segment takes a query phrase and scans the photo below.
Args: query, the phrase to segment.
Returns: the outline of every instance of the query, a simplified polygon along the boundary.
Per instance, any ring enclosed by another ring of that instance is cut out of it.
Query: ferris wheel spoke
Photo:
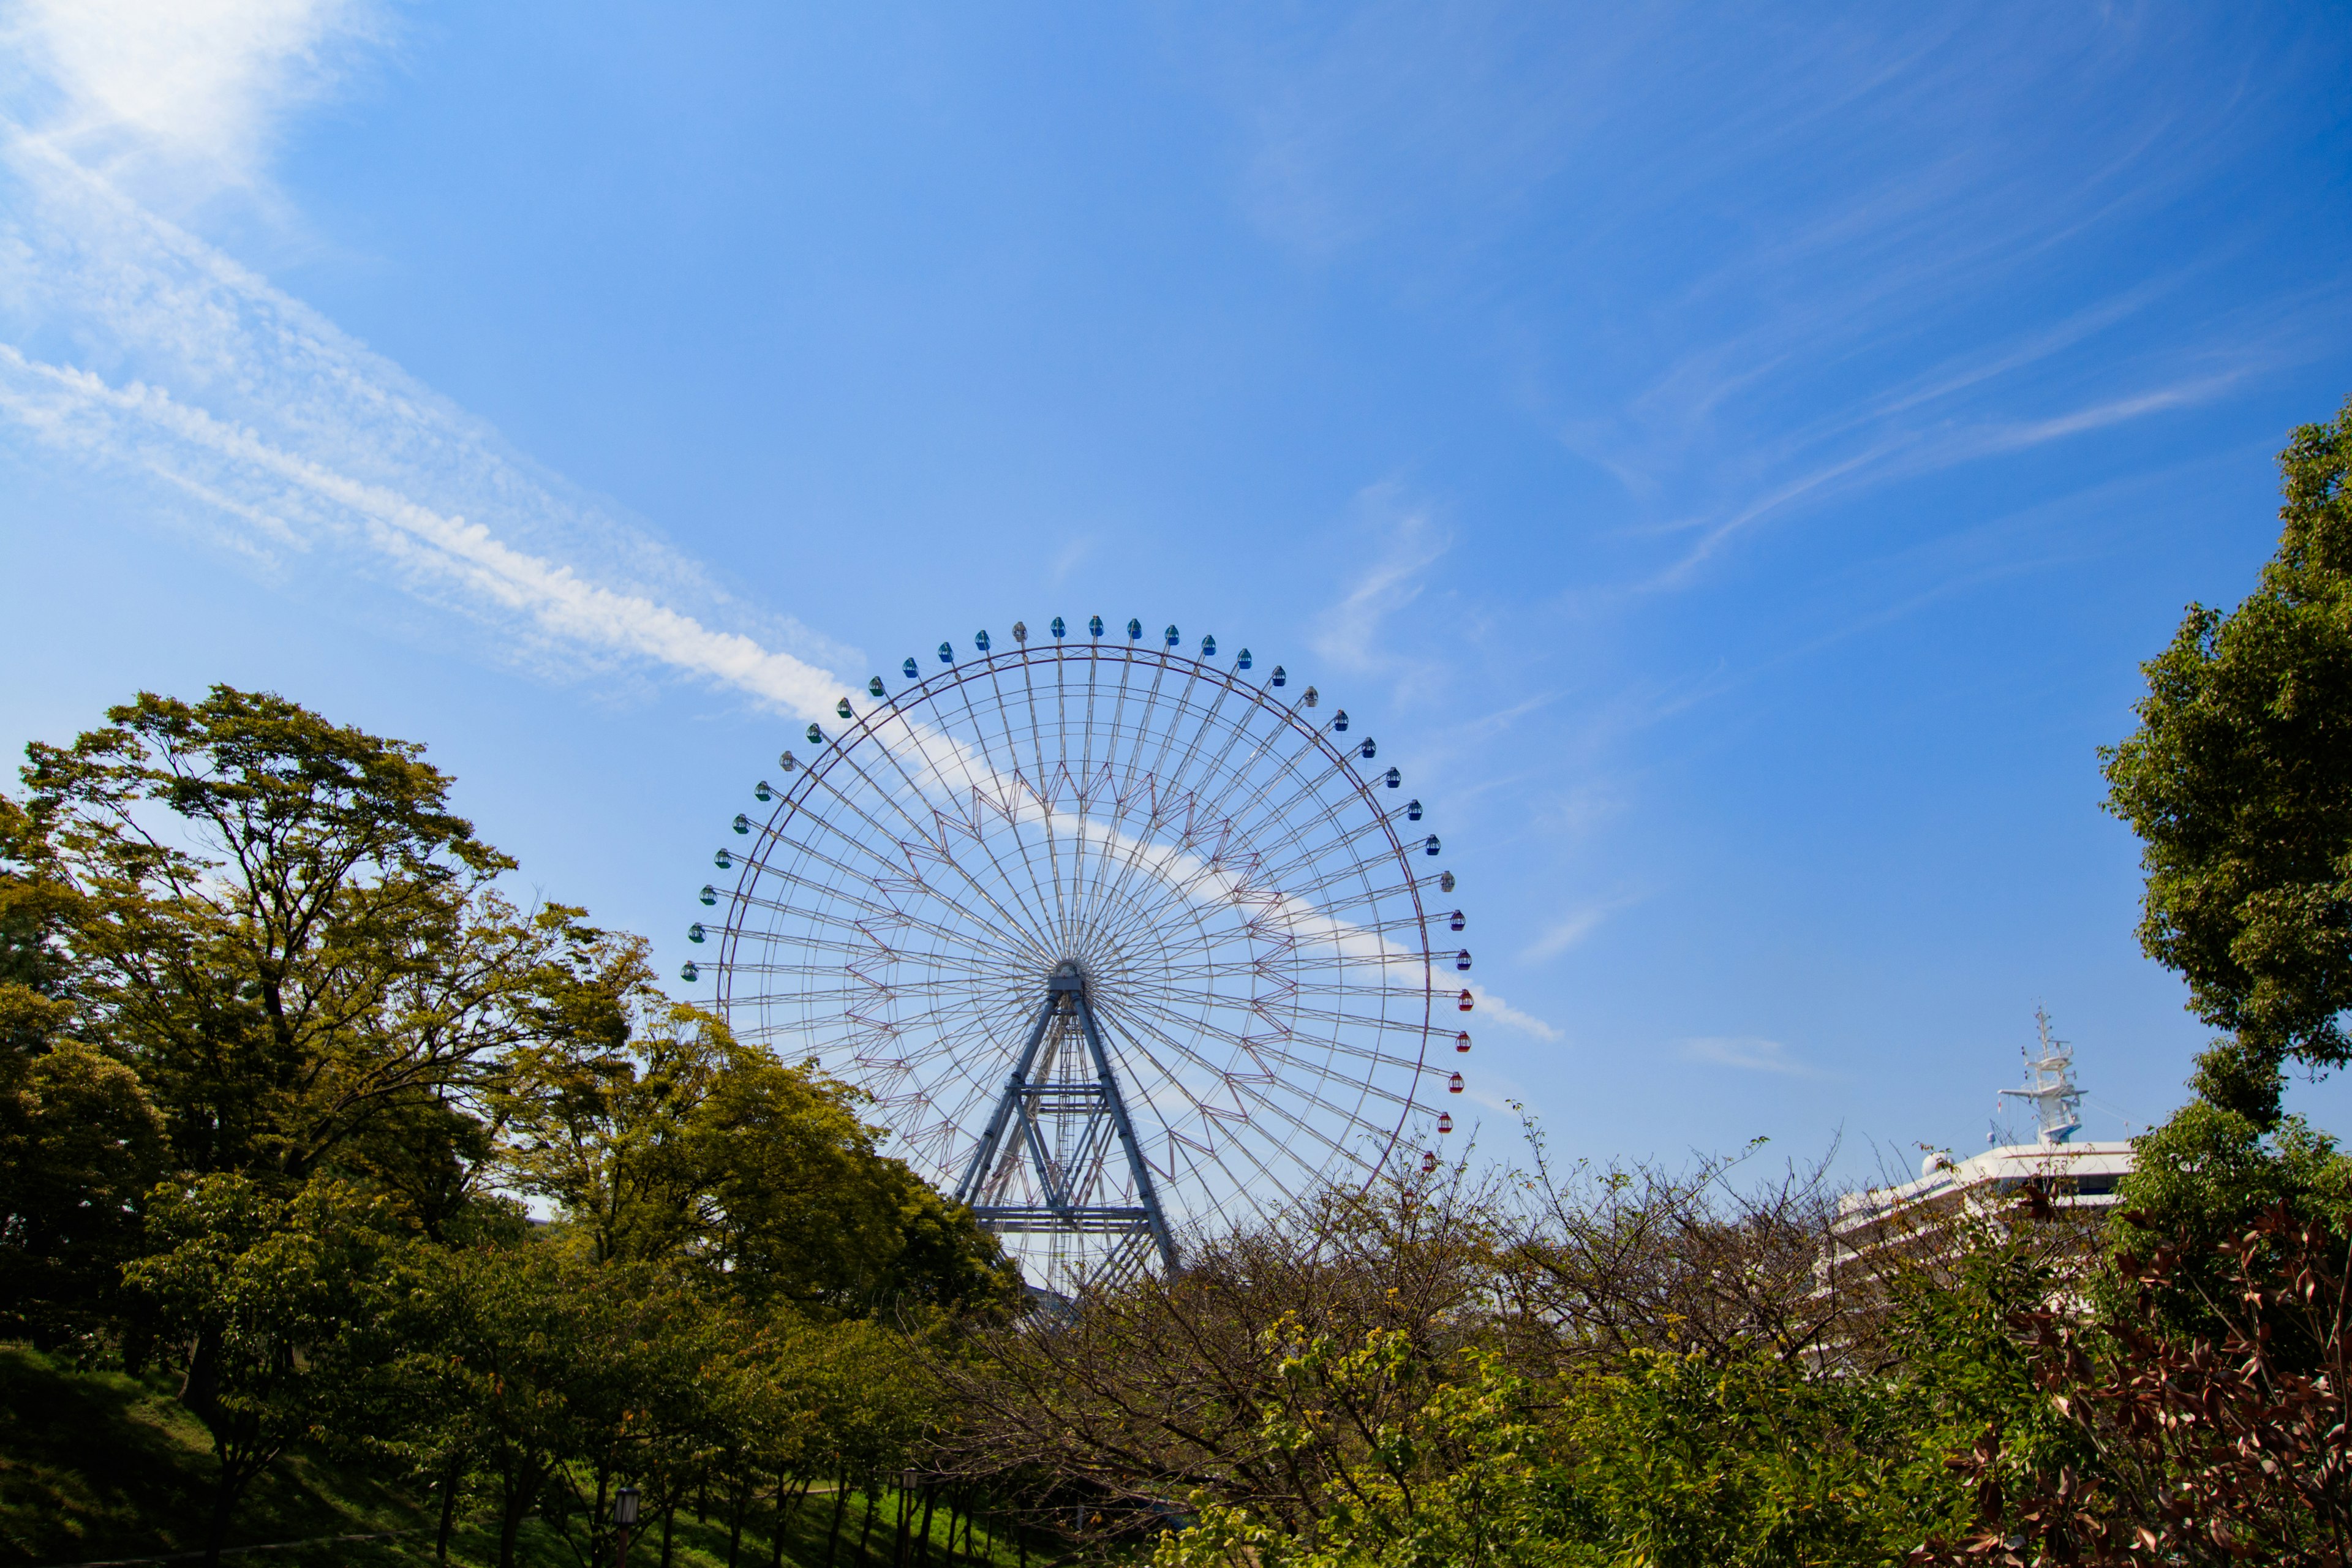
[[[1304,789],[1318,787],[1316,781],[1327,781],[1344,761],[1329,745],[1320,726],[1307,720],[1302,709],[1296,702],[1275,710],[1273,724],[1249,771],[1235,775],[1223,793],[1229,797],[1233,789],[1245,790],[1239,800],[1225,810],[1237,818],[1271,824],[1280,822]],[[1276,795],[1286,786],[1292,794]]]
[[[1344,1057],[1369,1068],[1389,1068],[1417,1078],[1427,1070],[1421,1058],[1339,1037],[1315,1037],[1311,1053],[1294,1050],[1288,1043],[1298,1032],[1282,1020],[1248,1009],[1265,1026],[1260,1032],[1247,1033],[1220,1025],[1207,1018],[1189,1017],[1153,1004],[1129,1005],[1129,1011],[1159,1020],[1166,1028],[1210,1037],[1259,1065],[1276,1064],[1319,1075],[1328,1069],[1330,1058]],[[1420,1031],[1401,1022],[1392,1026],[1407,1039],[1417,1038]],[[1389,1092],[1399,1105],[1412,1102],[1412,1094]],[[1351,1018],[1350,1023],[1360,1026],[1364,1021]],[[1296,1016],[1284,1008],[1285,1017]]]
[[[989,773],[989,793],[1009,822],[1017,815],[1018,795],[1008,790],[1021,780],[1017,750],[1013,752],[1013,777],[1008,780],[991,753],[985,728],[971,701],[971,678],[958,679],[953,688]],[[976,840],[1009,895],[1024,889],[1033,895],[1038,890],[1034,870],[1027,863],[1027,847],[1015,831],[1014,837],[1024,862],[1025,878],[1014,879],[999,856],[991,836],[985,830],[985,809],[975,798],[974,828]],[[1032,910],[1025,908],[1022,924],[1032,931],[1040,952],[1057,953],[1060,946],[1054,939],[1050,905]]]
[[[952,778],[938,764],[924,739],[925,727],[900,712],[896,720],[924,761],[924,767],[957,804],[957,823],[966,823],[1009,889],[1013,884],[988,842],[987,808],[977,797],[983,786],[989,797],[1011,816],[1017,807],[1017,798],[1007,805],[1006,782],[992,763],[986,764],[986,781],[974,777],[969,757],[948,737],[941,742],[959,761],[961,779]],[[897,752],[877,736],[877,750],[891,763],[910,796],[929,805],[930,820],[926,822],[902,805],[898,808],[922,848],[923,858],[954,868],[971,891],[1013,925],[1032,930],[1039,953],[1052,953],[1057,948],[1024,919],[1010,915],[993,891],[944,849],[959,829],[947,825],[947,813],[925,793],[918,781],[908,775]],[[877,794],[888,795],[856,760],[857,748],[848,749],[851,764]],[[967,677],[952,681],[948,689],[958,693],[970,712]],[[896,842],[913,866],[916,849],[907,839]],[[960,801],[966,790],[971,792],[972,810],[967,818]]]
[[[1213,1124],[1222,1118],[1209,1117],[1212,1125],[1199,1130],[1205,1137],[1189,1136],[1161,1120],[1162,1161],[1171,1171],[1180,1159],[1196,1168],[1213,1169],[1236,1197],[1247,1188],[1242,1178],[1249,1173],[1231,1171],[1210,1140],[1221,1138],[1225,1147],[1249,1163],[1258,1181],[1270,1185],[1287,1198],[1291,1195],[1284,1173],[1266,1159],[1252,1138],[1234,1129],[1218,1130]],[[1148,1049],[1137,1037],[1132,1020],[1113,1020],[1111,1030],[1127,1042],[1131,1052],[1148,1055]],[[1145,1024],[1144,1032],[1157,1033]]]
[[[1011,925],[1027,931],[1039,950],[1050,951],[1053,943],[1025,918],[1026,911],[1017,916],[1004,907],[986,885],[950,855],[931,855],[932,833],[940,830],[936,811],[932,823],[920,823],[910,811],[899,806],[900,815],[913,833],[914,837],[925,846],[925,858],[949,867],[960,875],[965,886],[996,910]],[[836,749],[833,756],[837,760],[846,757],[847,763],[877,795],[888,798],[887,794],[877,787],[857,757],[856,748],[845,751]],[[907,854],[911,870],[914,858],[911,847],[906,839],[894,837],[893,841]],[[982,842],[992,861],[995,861],[994,850],[987,846],[984,834]],[[896,763],[895,755],[884,745],[880,752]]]
[[[1041,743],[1036,736],[1034,699],[1029,692],[1029,662],[1024,658],[1017,661],[1023,676],[1024,694],[1030,716],[1028,728],[1032,735],[1034,779],[1024,775],[1020,741],[1013,731],[1013,721],[998,660],[991,659],[984,665],[994,701],[990,705],[1008,755],[1013,763],[1013,786],[1017,790],[1025,784],[1045,822],[1045,843],[1051,847],[1050,808],[1047,804],[1052,780],[1045,775]],[[1062,918],[1058,881],[1050,869],[1041,880],[1027,838],[1016,832],[1013,837],[1031,892],[1038,899],[1038,913],[1056,936],[1066,936],[1066,923]]]
[[[1252,1097],[1260,1110],[1287,1124],[1295,1133],[1322,1145],[1328,1152],[1344,1158],[1352,1158],[1343,1142],[1327,1130],[1270,1098]],[[1147,1013],[1140,1016],[1125,1013],[1118,1015],[1131,1038],[1137,1029],[1161,1040],[1170,1050],[1186,1055],[1186,1047]],[[1336,1118],[1347,1119],[1350,1113],[1322,1100],[1293,1091],[1294,1097],[1304,1099]],[[1235,1146],[1248,1151],[1252,1146],[1251,1141],[1236,1136],[1232,1140]]]
[[[1339,856],[1358,857],[1363,845],[1372,845],[1370,853],[1399,857],[1406,852],[1406,846],[1393,821],[1375,806],[1369,820],[1349,824],[1341,818],[1341,803],[1336,802],[1303,826],[1297,839],[1296,858],[1274,868],[1274,876],[1283,877],[1297,869],[1298,866]],[[1318,829],[1330,830],[1321,837],[1309,837]],[[1401,809],[1394,816],[1402,819]]]
[[[894,904],[851,890],[872,886],[871,881],[813,853],[808,856],[841,873],[844,882],[817,881],[761,862],[760,868],[774,880],[803,888],[826,900],[850,905],[866,920],[878,925],[903,926],[927,933],[938,941],[971,952],[978,959],[1001,958],[1004,949],[1003,940],[988,941],[977,931],[960,931],[929,919],[906,907],[908,900]],[[824,910],[761,896],[753,889],[737,894],[738,900],[783,915],[865,931],[858,921],[846,921]],[[946,909],[956,909],[944,899],[937,900]]]

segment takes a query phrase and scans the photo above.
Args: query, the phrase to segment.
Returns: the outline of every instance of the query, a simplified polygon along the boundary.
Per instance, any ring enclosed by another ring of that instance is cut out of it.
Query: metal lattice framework
[[[1371,741],[1280,668],[1254,677],[1247,649],[1219,664],[1213,637],[1192,657],[1165,639],[1103,640],[1098,617],[1089,638],[1015,639],[960,660],[946,643],[928,678],[911,658],[895,693],[879,679],[780,759],[782,784],[760,784],[766,821],[742,815],[716,863],[735,874],[715,931],[718,1000],[739,1037],[792,1061],[809,1058],[871,1094],[898,1153],[1005,1236],[1033,1279],[1066,1291],[1150,1262],[1175,1265],[1185,1234],[1244,1224],[1327,1183],[1368,1183],[1436,1113],[1467,1037],[1463,923],[1422,811]]]

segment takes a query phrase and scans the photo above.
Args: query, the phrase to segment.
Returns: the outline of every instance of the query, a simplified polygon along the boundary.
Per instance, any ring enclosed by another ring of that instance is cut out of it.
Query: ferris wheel
[[[1345,711],[1243,647],[1221,662],[1213,636],[1182,652],[1176,626],[1151,638],[1135,619],[1108,637],[1098,616],[1075,638],[1058,616],[1037,642],[1015,621],[1010,647],[940,645],[932,667],[908,658],[898,683],[876,677],[784,751],[720,850],[700,901],[724,910],[688,932],[716,951],[682,978],[709,977],[737,1037],[847,1080],[867,1092],[898,1154],[1003,1237],[1033,1281],[1066,1293],[1153,1265],[1174,1268],[1192,1237],[1246,1225],[1332,1184],[1360,1187],[1399,1161],[1436,1165],[1423,1133],[1449,1131],[1473,1000],[1454,882],[1423,805]]]

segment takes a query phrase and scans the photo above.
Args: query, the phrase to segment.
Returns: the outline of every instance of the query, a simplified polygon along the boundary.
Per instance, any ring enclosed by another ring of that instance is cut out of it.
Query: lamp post
[[[639,1519],[640,1493],[635,1486],[622,1486],[615,1494],[613,1506],[612,1520],[617,1530],[616,1568],[626,1568],[631,1529]]]

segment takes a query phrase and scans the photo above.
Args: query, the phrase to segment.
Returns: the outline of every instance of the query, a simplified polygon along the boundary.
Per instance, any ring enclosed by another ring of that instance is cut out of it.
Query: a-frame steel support
[[[1003,1232],[1147,1233],[1170,1270],[1177,1265],[1177,1250],[1087,999],[1084,976],[1074,963],[1064,962],[1047,976],[1046,992],[1018,1059],[954,1195],[986,1226]],[[1057,1017],[1076,1022],[1087,1047],[1095,1081],[1034,1077],[1042,1044]],[[1017,1138],[1028,1155],[1044,1202],[1024,1206],[982,1202],[997,1182],[1007,1134]],[[1126,1206],[1086,1202],[1107,1131],[1122,1148],[1139,1203]],[[1040,1121],[1083,1117],[1085,1121],[1066,1164],[1050,1149]]]

